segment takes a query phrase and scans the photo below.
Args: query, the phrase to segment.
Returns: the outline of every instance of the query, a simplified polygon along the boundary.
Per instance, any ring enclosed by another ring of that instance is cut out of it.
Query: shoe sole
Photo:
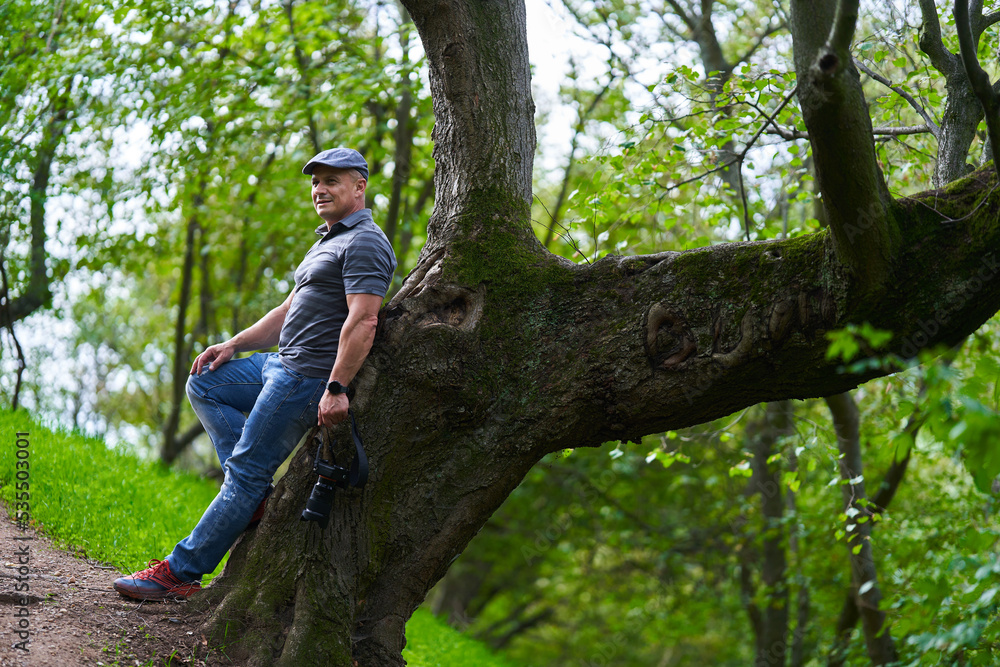
[[[125,587],[120,587],[116,584],[114,588],[119,594],[125,597],[141,601],[158,601],[173,600],[180,601],[187,600],[192,594],[201,590],[200,588],[191,590],[185,594],[169,589],[161,591],[145,591],[141,592],[131,590]]]

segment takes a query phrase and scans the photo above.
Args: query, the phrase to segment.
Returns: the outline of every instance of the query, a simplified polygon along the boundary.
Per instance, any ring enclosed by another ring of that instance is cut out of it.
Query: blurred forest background
[[[401,7],[385,0],[111,0],[4,0],[0,13],[0,233],[2,272],[1,400],[173,465],[212,475],[218,463],[182,391],[194,355],[251,324],[285,298],[316,223],[301,165],[323,147],[354,145],[370,163],[369,204],[397,251],[396,289],[416,260],[434,202],[431,101],[419,38]],[[1000,391],[996,319],[955,349],[941,350],[903,371],[836,397],[756,406],[716,423],[646,438],[642,444],[566,451],[536,467],[434,589],[426,604],[456,626],[526,665],[863,664],[896,654],[901,664],[993,665],[1000,661],[998,522],[996,517]],[[813,188],[808,140],[796,105],[786,9],[780,0],[529,0],[537,117],[533,219],[540,242],[574,261],[808,234],[824,226]],[[894,197],[947,185],[984,161],[985,128],[961,113],[971,94],[953,68],[958,50],[950,7],[923,1],[863,4],[854,47],[876,131],[880,163]],[[830,334],[831,353],[851,365],[860,352],[875,353],[891,334],[862,326]],[[866,637],[869,610],[857,609],[849,592],[853,568],[880,591],[890,631]],[[982,64],[996,77],[999,13],[973,2]],[[844,497],[862,478],[868,498]]]

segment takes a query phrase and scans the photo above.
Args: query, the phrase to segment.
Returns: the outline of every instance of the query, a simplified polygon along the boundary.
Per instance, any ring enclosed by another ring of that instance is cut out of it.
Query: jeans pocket
[[[317,382],[317,385],[311,397],[302,413],[299,417],[299,421],[308,428],[317,425],[318,421],[318,406],[326,387],[326,380],[318,380],[314,378],[307,378]]]

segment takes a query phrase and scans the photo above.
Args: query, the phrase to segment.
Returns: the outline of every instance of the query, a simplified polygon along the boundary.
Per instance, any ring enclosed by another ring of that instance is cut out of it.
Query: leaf
[[[865,582],[859,587],[858,591],[858,595],[863,595],[869,591],[875,586],[876,582],[875,580],[870,580]]]

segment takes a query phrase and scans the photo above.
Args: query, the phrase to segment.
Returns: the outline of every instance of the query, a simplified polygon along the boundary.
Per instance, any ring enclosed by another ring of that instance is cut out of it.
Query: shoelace
[[[156,572],[165,562],[157,559],[152,559],[147,563],[148,567],[144,570],[135,574],[132,578],[139,579],[151,579],[155,576]]]

